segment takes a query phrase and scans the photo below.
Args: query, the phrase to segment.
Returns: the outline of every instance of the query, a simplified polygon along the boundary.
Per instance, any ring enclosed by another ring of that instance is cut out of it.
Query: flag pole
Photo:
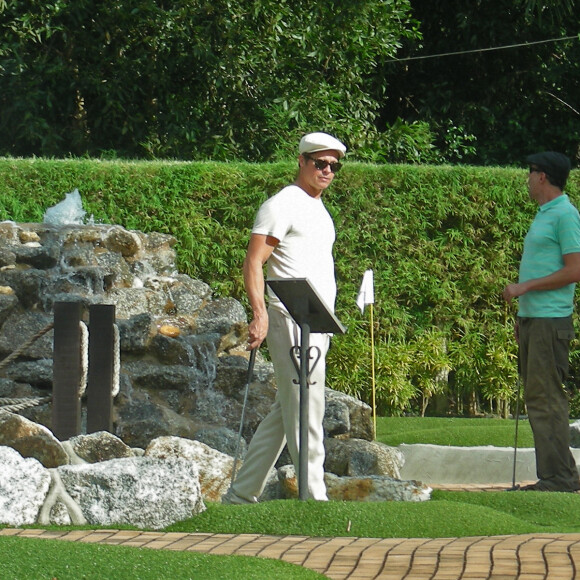
[[[376,399],[375,376],[375,364],[374,360],[375,356],[374,349],[374,331],[373,308],[373,302],[369,305],[370,307],[370,326],[371,348],[371,365],[372,387],[372,409],[374,429],[374,439],[376,440],[377,429],[376,422]]]
[[[372,410],[374,433],[374,439],[376,439],[376,399],[375,376],[375,372],[374,333],[374,322],[373,318],[374,314],[373,308],[374,302],[374,277],[373,270],[371,269],[365,271],[356,302],[360,309],[362,315],[367,304],[370,306],[370,328],[371,350],[371,366],[372,388]]]

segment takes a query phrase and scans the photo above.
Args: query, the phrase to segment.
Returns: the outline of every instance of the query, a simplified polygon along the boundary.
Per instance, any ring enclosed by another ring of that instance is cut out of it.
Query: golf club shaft
[[[244,423],[245,412],[248,398],[248,394],[251,381],[252,381],[254,365],[256,356],[257,348],[251,350],[249,361],[243,404],[241,415],[240,424],[236,446],[231,478],[231,485],[233,485],[235,478],[240,446]]]
[[[518,361],[517,370],[518,374],[517,383],[516,415],[514,447],[513,472],[512,489],[516,489],[516,464],[518,441],[519,412],[520,397],[521,391],[521,372],[520,363],[519,348],[518,350]]]

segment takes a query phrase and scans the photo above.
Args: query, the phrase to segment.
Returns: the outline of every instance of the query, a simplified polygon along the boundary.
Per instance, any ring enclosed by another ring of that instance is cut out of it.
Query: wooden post
[[[53,359],[53,394],[52,419],[53,433],[59,440],[63,441],[80,434],[81,416],[81,406],[79,392],[82,370],[81,356],[80,303],[68,302],[55,302],[54,307],[54,336]]]
[[[114,335],[115,305],[98,304],[89,306],[89,363],[87,393],[87,433],[93,433],[99,431],[105,431],[112,432],[112,420],[113,400],[112,391],[113,387],[115,352],[114,353],[115,340]]]

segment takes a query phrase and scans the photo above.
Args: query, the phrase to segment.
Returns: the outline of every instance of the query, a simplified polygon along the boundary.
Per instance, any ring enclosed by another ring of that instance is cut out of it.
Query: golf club
[[[516,484],[516,464],[518,441],[519,412],[520,397],[521,389],[521,374],[520,361],[519,350],[518,352],[518,364],[517,393],[516,405],[515,418],[515,433],[514,448],[513,469],[512,486],[510,491],[516,491],[521,487]]]
[[[257,348],[251,350],[248,367],[246,383],[239,430],[236,446],[230,485],[233,485],[235,478],[241,440],[244,423],[244,419],[248,396],[249,389],[253,374],[254,365],[256,356]]]

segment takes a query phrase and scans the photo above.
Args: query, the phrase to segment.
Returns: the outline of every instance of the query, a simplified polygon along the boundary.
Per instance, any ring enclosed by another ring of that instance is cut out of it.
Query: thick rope
[[[85,394],[88,380],[88,356],[89,334],[86,324],[81,321],[80,324],[80,338],[81,372],[79,388],[79,397],[81,397]]]
[[[9,355],[0,362],[0,370],[7,366],[11,362],[17,358],[28,348],[37,340],[52,329],[55,323],[51,323],[39,331],[17,349],[13,353]]]
[[[47,397],[25,398],[0,398],[0,411],[17,412],[32,407],[46,403],[51,401],[53,397],[49,396]]]
[[[114,340],[114,357],[113,366],[112,389],[112,394],[113,398],[119,394],[120,388],[120,333],[117,324],[113,324]]]

